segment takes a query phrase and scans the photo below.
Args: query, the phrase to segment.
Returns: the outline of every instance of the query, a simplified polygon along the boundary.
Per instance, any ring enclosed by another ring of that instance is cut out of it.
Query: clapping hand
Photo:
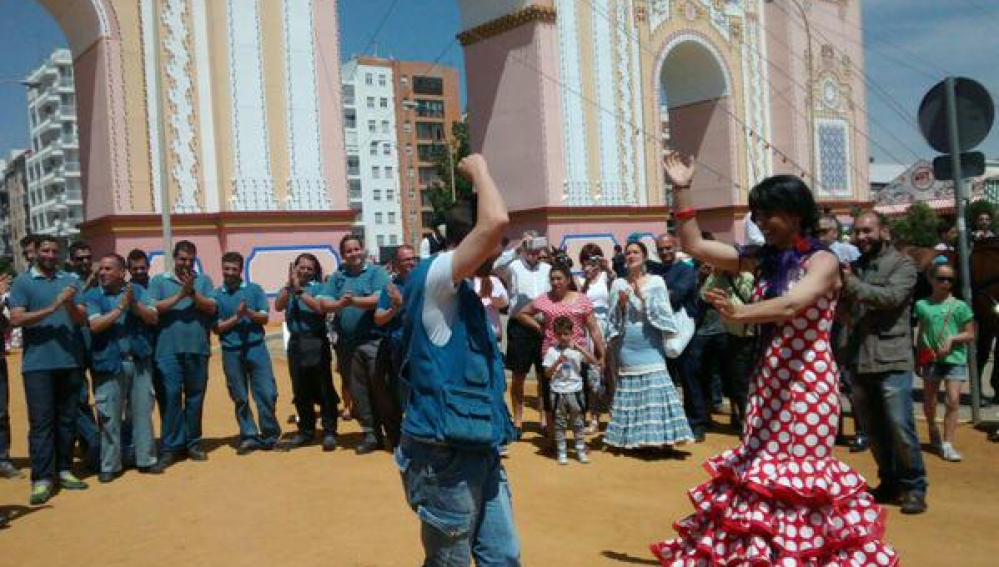
[[[62,305],[70,303],[75,297],[77,293],[77,288],[74,286],[70,286],[63,289],[59,294],[56,299],[56,305]]]
[[[247,317],[249,314],[248,306],[245,300],[242,300],[239,304],[237,310],[236,317],[239,318]]]
[[[119,303],[119,308],[122,312],[127,311],[134,301],[134,290],[131,284],[126,284],[125,290],[123,294]]]
[[[398,287],[394,284],[390,283],[387,288],[387,290],[391,303],[393,309],[397,309],[402,306],[403,302],[403,298],[401,292]]]
[[[187,270],[178,276],[183,286],[184,295],[193,296],[195,292],[195,285],[196,277],[192,271]]]
[[[353,305],[354,301],[353,292],[345,292],[341,299],[341,307],[349,307]]]

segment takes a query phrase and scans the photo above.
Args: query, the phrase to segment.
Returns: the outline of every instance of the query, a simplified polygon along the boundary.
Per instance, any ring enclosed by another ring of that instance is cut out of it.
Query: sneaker
[[[24,474],[14,466],[12,462],[8,460],[0,461],[0,478],[12,479],[17,478],[23,478]]]
[[[45,504],[52,497],[52,483],[48,481],[38,481],[33,483],[30,498],[30,505],[37,506]]]
[[[958,462],[962,461],[962,455],[954,449],[953,445],[949,442],[943,442],[940,447],[940,454],[943,459],[950,462]]]
[[[355,449],[355,453],[358,455],[365,455],[380,449],[380,446],[376,438],[373,433],[366,434],[363,440]]]
[[[302,447],[310,445],[314,442],[314,433],[310,434],[295,433],[291,438],[281,444],[284,450],[288,450]]]
[[[914,492],[909,492],[904,495],[902,502],[900,511],[904,514],[912,515],[924,513],[927,509],[927,505],[925,501],[925,496],[922,494]]]
[[[156,463],[150,467],[150,474],[161,474],[176,461],[176,457],[174,453],[168,452],[164,452],[159,455]]]
[[[326,452],[334,451],[337,447],[337,441],[336,436],[332,435],[324,435],[322,443],[322,450]]]
[[[586,449],[581,450],[577,449],[577,457],[580,463],[585,464],[589,464],[590,462]]]
[[[501,458],[508,458],[508,454],[509,452],[508,447],[507,445],[503,445],[498,448],[498,453]]]
[[[563,452],[560,452],[557,457],[557,461],[559,465],[567,465],[568,461],[567,454]]]
[[[206,452],[200,447],[193,447],[188,449],[187,453],[190,460],[195,461],[203,462],[208,460],[208,456]]]
[[[938,453],[942,453],[942,440],[939,428],[933,427],[929,429],[930,444]]]
[[[84,490],[88,488],[87,484],[78,478],[69,471],[61,471],[59,474],[59,482],[62,489],[69,490]]]
[[[259,443],[253,439],[245,439],[241,441],[236,450],[236,454],[241,456],[249,454],[261,448]]]

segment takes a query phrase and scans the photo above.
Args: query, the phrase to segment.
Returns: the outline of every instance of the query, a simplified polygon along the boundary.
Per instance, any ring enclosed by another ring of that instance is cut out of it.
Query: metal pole
[[[965,301],[972,303],[969,248],[967,226],[965,218],[967,201],[966,185],[961,166],[961,153],[957,110],[955,81],[954,77],[946,77],[945,84],[949,142],[955,188],[955,200],[957,215],[956,221],[959,232],[959,257],[962,291]],[[975,343],[968,343],[968,361],[970,380],[972,422],[977,425],[980,421],[980,403],[981,395],[978,378]]]
[[[456,201],[456,183],[455,179],[456,173],[454,165],[454,158],[451,144],[445,140],[447,144],[447,149],[449,160],[449,166],[451,171],[450,180],[450,184],[452,200],[453,202]]]
[[[164,270],[170,270],[168,258],[172,252],[172,231],[171,206],[169,190],[169,172],[167,162],[167,142],[165,112],[165,105],[158,105],[159,111],[157,116],[159,149],[158,166],[160,184],[159,188],[163,237]],[[153,56],[156,75],[160,75],[161,65],[160,4],[160,0],[154,0],[153,5],[154,18],[153,31]],[[161,96],[158,88],[154,93],[147,93],[147,96]]]

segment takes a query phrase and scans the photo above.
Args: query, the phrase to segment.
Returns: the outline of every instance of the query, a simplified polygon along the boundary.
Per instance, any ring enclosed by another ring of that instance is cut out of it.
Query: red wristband
[[[691,220],[695,218],[697,213],[695,209],[691,208],[687,208],[674,212],[674,219],[681,221],[686,221]]]

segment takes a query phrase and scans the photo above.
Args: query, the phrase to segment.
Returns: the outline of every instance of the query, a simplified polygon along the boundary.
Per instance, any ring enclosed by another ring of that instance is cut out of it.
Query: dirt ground
[[[0,480],[0,509],[14,515],[10,526],[0,531],[0,564],[21,566],[160,565],[254,565],[413,566],[422,560],[417,519],[405,504],[397,471],[387,451],[358,458],[349,448],[359,441],[356,422],[342,423],[342,448],[329,455],[315,446],[288,453],[257,453],[239,458],[232,447],[236,427],[218,356],[213,356],[204,425],[209,462],[181,462],[157,478],[130,471],[110,485],[99,485],[92,476],[89,491],[59,493],[44,507],[28,508],[29,480]],[[684,460],[646,460],[594,450],[591,465],[560,466],[539,451],[537,432],[528,430],[523,441],[512,446],[507,464],[511,478],[516,516],[526,565],[654,565],[647,544],[673,535],[671,522],[692,512],[685,491],[707,479],[700,462],[738,442],[728,433],[709,434],[707,442],[688,447]],[[988,443],[983,434],[963,425],[957,442],[966,462],[953,465],[927,453],[930,480],[929,513],[911,518],[890,509],[888,539],[900,552],[903,565],[995,565],[999,552],[999,506],[996,489],[999,446]],[[26,419],[18,355],[9,356],[14,462],[27,472]],[[282,421],[292,413],[290,386],[283,358],[274,357],[280,391],[279,408]],[[870,479],[875,472],[870,454],[852,455],[842,449],[838,454]]]

